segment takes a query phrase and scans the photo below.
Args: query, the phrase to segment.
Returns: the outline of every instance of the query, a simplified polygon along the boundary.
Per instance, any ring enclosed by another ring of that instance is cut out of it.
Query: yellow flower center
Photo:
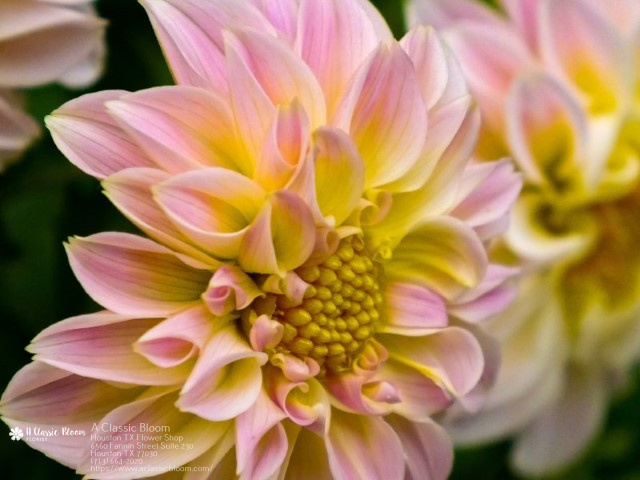
[[[353,236],[342,240],[335,253],[319,265],[299,268],[295,272],[310,285],[301,304],[295,305],[284,295],[276,295],[276,310],[272,318],[282,323],[284,330],[283,338],[275,348],[276,352],[291,353],[301,358],[313,358],[321,367],[320,377],[331,373],[338,373],[349,369],[353,360],[373,336],[379,323],[382,298],[380,284],[381,266],[372,260],[361,238]]]
[[[595,304],[608,311],[623,311],[635,303],[640,292],[640,250],[636,247],[640,237],[640,225],[637,220],[640,215],[640,185],[632,173],[622,175],[615,173],[621,168],[626,173],[626,163],[640,163],[640,144],[637,139],[638,118],[634,118],[627,123],[621,131],[618,142],[609,159],[608,172],[611,179],[607,192],[613,195],[578,208],[563,210],[560,197],[556,210],[552,206],[543,216],[543,224],[549,232],[563,232],[578,229],[581,224],[591,226],[596,236],[590,248],[578,258],[570,259],[557,270],[559,293],[569,330],[575,337],[580,332],[582,321]]]
[[[592,208],[591,213],[595,216],[600,235],[592,251],[584,258],[569,267],[565,273],[564,298],[566,309],[574,316],[586,306],[595,291],[603,292],[608,307],[614,309],[622,306],[627,302],[634,299],[638,291],[640,280],[640,252],[637,247],[640,236],[640,225],[638,221],[640,214],[640,189],[636,189],[633,193],[615,202]]]

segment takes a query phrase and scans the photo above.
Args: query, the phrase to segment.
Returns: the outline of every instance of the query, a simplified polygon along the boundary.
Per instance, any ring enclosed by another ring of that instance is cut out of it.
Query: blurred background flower
[[[15,90],[35,87],[55,82],[74,88],[84,87],[94,82],[102,71],[104,52],[104,34],[105,22],[97,17],[91,0],[4,0],[0,5],[0,170],[4,169],[8,162],[17,158],[39,133],[37,123],[28,117],[24,110],[23,102]]]
[[[620,388],[625,386],[640,355],[640,257],[635,246],[640,239],[637,219],[640,215],[640,101],[638,95],[640,83],[640,3],[631,1],[549,0],[505,0],[497,11],[466,0],[414,0],[408,7],[410,22],[436,24],[458,57],[483,115],[483,131],[476,156],[485,160],[497,154],[512,154],[527,182],[513,215],[500,256],[513,256],[513,261],[523,266],[526,274],[517,303],[489,324],[489,330],[501,339],[504,348],[503,367],[487,408],[481,414],[454,419],[448,427],[460,444],[472,444],[517,435],[512,459],[518,471],[534,476],[557,472],[582,454],[602,425],[607,404]]]

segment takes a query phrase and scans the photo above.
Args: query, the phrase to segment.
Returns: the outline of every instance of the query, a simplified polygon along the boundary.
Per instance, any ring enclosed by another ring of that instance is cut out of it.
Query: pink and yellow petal
[[[151,167],[156,166],[131,138],[123,132],[106,110],[105,103],[120,98],[128,93],[123,91],[105,91],[82,96],[67,103],[47,117],[45,121],[57,146],[73,164],[88,174],[101,179],[126,168],[135,167]]]
[[[349,137],[338,129],[328,128],[317,129],[314,136],[315,158],[315,189],[319,208],[325,217],[332,216],[336,225],[341,225],[353,212],[361,199],[364,189],[366,172],[364,164],[355,146]],[[345,181],[335,181],[341,178]]]
[[[110,176],[102,182],[105,194],[122,214],[153,239],[177,252],[181,252],[180,257],[186,259],[182,253],[191,258],[214,268],[220,263],[196,247],[174,225],[153,197],[153,187],[169,179],[169,174],[163,170],[148,168],[128,168]]]
[[[307,65],[298,57],[281,41],[276,38],[249,30],[237,30],[225,34],[227,50],[232,50],[274,106],[289,105],[296,97],[309,116],[311,127],[315,128],[326,123],[326,110],[323,93],[317,79]],[[232,90],[236,89],[236,85],[229,85]]]
[[[420,335],[448,325],[448,316],[447,307],[442,297],[432,291],[417,284],[397,282],[388,284],[385,292],[386,322],[382,328],[383,332],[413,336]]]
[[[301,57],[309,66],[314,73],[323,89],[327,104],[327,109],[330,117],[345,92],[353,74],[371,52],[378,46],[379,40],[372,23],[357,0],[338,1],[332,0],[327,2],[307,1],[301,2],[299,17],[299,30],[296,47]]]
[[[34,355],[36,360],[81,376],[107,381],[144,385],[174,385],[182,383],[189,373],[189,364],[182,367],[158,367],[141,355],[134,351],[133,345],[143,334],[159,323],[158,319],[132,319],[108,312],[103,312],[70,318],[47,328],[36,337],[28,347],[28,351]]]
[[[276,273],[281,275],[302,265],[307,259],[313,250],[315,238],[315,227],[313,217],[308,207],[297,195],[285,190],[272,194],[270,198],[243,237],[238,259],[239,264],[246,272],[267,274]]]
[[[103,233],[88,237],[71,239],[67,249],[70,263],[75,274],[86,290],[98,303],[119,314],[151,318],[166,315],[192,305],[199,300],[201,293],[205,290],[211,274],[206,271],[195,270],[179,260],[173,252],[147,239],[124,233]]]
[[[308,153],[310,140],[309,136],[310,132],[309,119],[301,104],[296,98],[290,105],[282,105],[278,107],[274,120],[265,138],[259,160],[256,165],[254,175],[256,182],[269,191],[277,190],[286,186],[298,172]]]
[[[447,299],[453,299],[468,289],[476,287],[485,276],[488,263],[485,247],[472,229],[466,224],[452,217],[443,216],[434,218],[424,223],[402,239],[393,252],[393,256],[386,266],[386,271],[389,278],[399,281],[412,282],[432,290]]]
[[[238,267],[230,265],[226,265],[219,268],[210,280],[208,288],[202,295],[203,300],[209,309],[214,315],[221,316],[236,311],[240,311],[246,308],[259,296],[264,296],[264,294],[251,278]]]
[[[243,163],[243,153],[236,140],[232,114],[226,102],[213,93],[204,89],[182,86],[171,86],[154,88],[122,96],[118,100],[107,102],[106,106],[109,112],[158,166],[173,174],[206,166],[221,167],[246,172],[251,172],[251,166]]]
[[[134,351],[143,356],[152,363],[163,368],[169,368],[181,365],[200,354],[213,333],[217,321],[206,310],[203,306],[196,306],[172,316],[154,326],[137,339],[133,346]],[[193,367],[189,363],[189,368]]]
[[[389,351],[391,357],[397,361],[418,370],[457,397],[462,397],[471,391],[477,384],[483,372],[484,366],[484,358],[482,350],[476,337],[467,330],[457,327],[449,327],[436,333],[420,337],[405,337],[394,335],[384,335],[380,340]]]
[[[586,153],[587,119],[583,110],[575,97],[561,84],[546,74],[536,73],[520,78],[513,87],[505,110],[508,141],[516,161],[525,174],[528,181],[537,184],[547,185],[558,190],[578,189],[582,186],[580,170],[587,171],[593,167],[578,164]]]
[[[215,256],[223,258],[234,258],[239,254],[241,242],[249,225],[254,219],[262,205],[265,193],[262,188],[246,177],[233,171],[221,168],[207,168],[184,173],[154,187],[154,198],[179,230],[199,246]]]
[[[396,45],[381,45],[359,69],[337,112],[333,123],[349,132],[357,146],[366,166],[366,188],[372,188],[392,182],[406,173],[416,161],[424,144],[427,131],[427,111],[422,99],[417,76],[412,62],[400,46]]]
[[[261,366],[267,361],[266,354],[259,352],[255,352],[239,333],[234,325],[226,325],[219,328],[204,348],[191,374],[183,386],[177,405],[182,411],[194,413],[200,417],[213,421],[222,421],[232,419],[248,409],[254,404],[260,392],[262,384]]]
[[[334,409],[325,442],[332,473],[335,479],[344,480],[355,478],[365,478],[374,480],[384,480],[392,478],[403,478],[405,473],[404,454],[401,442],[394,430],[381,418],[350,414]]]
[[[281,422],[287,415],[270,399],[266,392],[262,391],[253,405],[236,419],[236,443],[237,471],[241,480],[266,480],[270,478],[277,472],[284,461],[288,450],[287,436]]]

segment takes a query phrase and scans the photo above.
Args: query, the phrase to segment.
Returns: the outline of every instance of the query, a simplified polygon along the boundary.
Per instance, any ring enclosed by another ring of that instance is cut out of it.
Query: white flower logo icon
[[[15,427],[10,430],[9,434],[12,440],[15,441],[19,441],[24,435],[22,429],[18,427]]]

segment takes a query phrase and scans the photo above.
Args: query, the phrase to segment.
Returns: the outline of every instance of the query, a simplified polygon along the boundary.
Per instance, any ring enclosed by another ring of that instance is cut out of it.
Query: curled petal
[[[285,459],[288,449],[287,435],[281,422],[287,415],[262,391],[253,405],[236,419],[236,440],[237,470],[242,480],[266,480],[277,471]]]
[[[247,231],[242,241],[238,259],[240,265],[245,271],[255,273],[281,273],[295,269],[307,260],[313,249],[315,238],[315,227],[312,215],[308,207],[296,194],[284,190],[274,193]]]
[[[267,134],[260,159],[256,166],[255,175],[256,181],[267,190],[271,191],[283,188],[295,174],[307,155],[309,144],[309,120],[302,106],[297,99],[290,105],[281,105],[278,109],[273,123]]]
[[[273,348],[279,344],[283,336],[284,330],[282,323],[271,319],[266,315],[259,315],[253,324],[249,333],[249,337],[252,348],[256,351],[263,351],[268,348]]]
[[[203,300],[211,312],[216,315],[221,316],[229,313],[235,310],[239,311],[249,306],[254,299],[264,294],[251,278],[239,268],[231,265],[224,265],[218,269],[210,280],[208,288],[202,295]]]
[[[325,390],[321,384],[314,378],[310,378],[304,381],[293,382],[282,376],[271,379],[270,389],[272,389],[274,398],[279,407],[284,411],[287,417],[295,423],[302,426],[308,427],[315,431],[320,432],[324,431],[329,416],[330,408],[329,400]]]
[[[335,402],[339,402],[341,408],[358,414],[371,415],[385,415],[392,411],[393,405],[401,401],[398,391],[392,383],[384,381],[376,380],[372,381],[363,376],[349,372],[335,377],[328,380],[327,387],[331,393]]]
[[[484,278],[488,262],[485,247],[475,233],[465,224],[451,217],[438,217],[426,222],[404,238],[394,250],[393,257],[387,267],[389,278],[416,283],[432,290],[448,299],[452,298],[475,286]]]
[[[510,227],[505,234],[505,239],[510,248],[526,259],[534,260],[538,262],[551,262],[570,257],[578,258],[592,246],[597,236],[597,227],[592,220],[581,215],[575,215],[569,220],[566,230],[558,232],[549,227],[548,213],[544,202],[525,193],[520,197],[513,210]]]
[[[270,360],[273,365],[281,369],[285,377],[292,382],[303,382],[317,375],[320,370],[318,363],[314,360],[308,357],[303,360],[296,356],[282,353],[276,353]]]
[[[337,231],[331,228],[324,227],[322,228],[316,228],[316,238],[313,251],[307,261],[310,265],[321,263],[333,254],[339,245],[340,239],[345,237],[349,234],[342,235]]]
[[[364,164],[355,146],[349,137],[338,129],[328,128],[317,129],[314,135],[315,188],[319,208],[324,216],[333,216],[336,225],[341,225],[344,220],[349,217],[358,204],[363,194],[365,179],[365,169]]]
[[[219,262],[192,245],[186,237],[174,225],[153,197],[153,187],[167,180],[170,176],[167,172],[153,168],[127,168],[106,178],[102,183],[106,195],[116,207],[132,222],[151,237],[166,246],[178,252],[182,252],[190,257],[214,268],[218,266]],[[179,256],[188,263],[185,256]]]
[[[293,271],[289,271],[283,277],[276,274],[269,275],[261,285],[261,289],[266,292],[286,295],[294,304],[298,305],[303,302],[304,295],[309,286],[309,284],[304,281]]]
[[[381,344],[375,340],[371,340],[366,343],[364,348],[355,359],[353,366],[353,371],[357,374],[363,377],[370,378],[377,372],[380,367],[388,358],[388,353],[386,348]]]
[[[149,330],[137,340],[134,346],[134,350],[156,365],[167,368],[182,364],[202,351],[214,331],[214,320],[202,306],[197,306],[168,318]]]
[[[84,238],[75,238],[70,240],[67,251],[72,269],[86,290],[98,303],[115,312],[124,315],[144,317],[154,317],[167,315],[189,306],[198,301],[201,293],[205,289],[210,276],[208,272],[195,270],[179,260],[173,252],[149,240],[133,235],[121,233],[103,233]]]
[[[439,385],[420,371],[397,361],[390,359],[382,365],[377,373],[376,378],[387,382],[393,386],[399,398],[390,408],[393,412],[413,421],[422,422],[429,420],[431,416],[441,412],[453,404],[453,398]]]
[[[218,421],[231,419],[250,408],[258,397],[262,383],[261,365],[265,363],[267,359],[265,354],[253,351],[232,325],[223,327],[216,332],[205,347],[189,378],[184,385],[177,405],[181,410],[191,412],[203,418],[213,421]]]
[[[385,335],[381,337],[381,341],[389,351],[392,358],[423,373],[445,388],[455,396],[460,397],[468,393],[477,385],[483,372],[484,364],[484,357],[480,346],[476,338],[469,331],[456,327],[449,327],[436,333],[421,337],[404,337],[393,335]]]
[[[174,177],[154,188],[154,197],[175,225],[189,238],[214,255],[224,258],[233,258],[238,255],[242,239],[248,226],[258,213],[264,198],[264,192],[259,186],[246,177],[230,170],[219,168],[208,168],[188,172]]]
[[[579,180],[583,175],[580,170],[593,168],[593,166],[580,166],[576,164],[583,156],[587,134],[587,119],[581,106],[565,87],[551,77],[544,74],[537,74],[522,78],[514,86],[506,107],[506,121],[509,144],[514,154],[514,158],[527,176],[527,180],[539,184],[552,186],[562,191],[576,186],[567,182]]]

